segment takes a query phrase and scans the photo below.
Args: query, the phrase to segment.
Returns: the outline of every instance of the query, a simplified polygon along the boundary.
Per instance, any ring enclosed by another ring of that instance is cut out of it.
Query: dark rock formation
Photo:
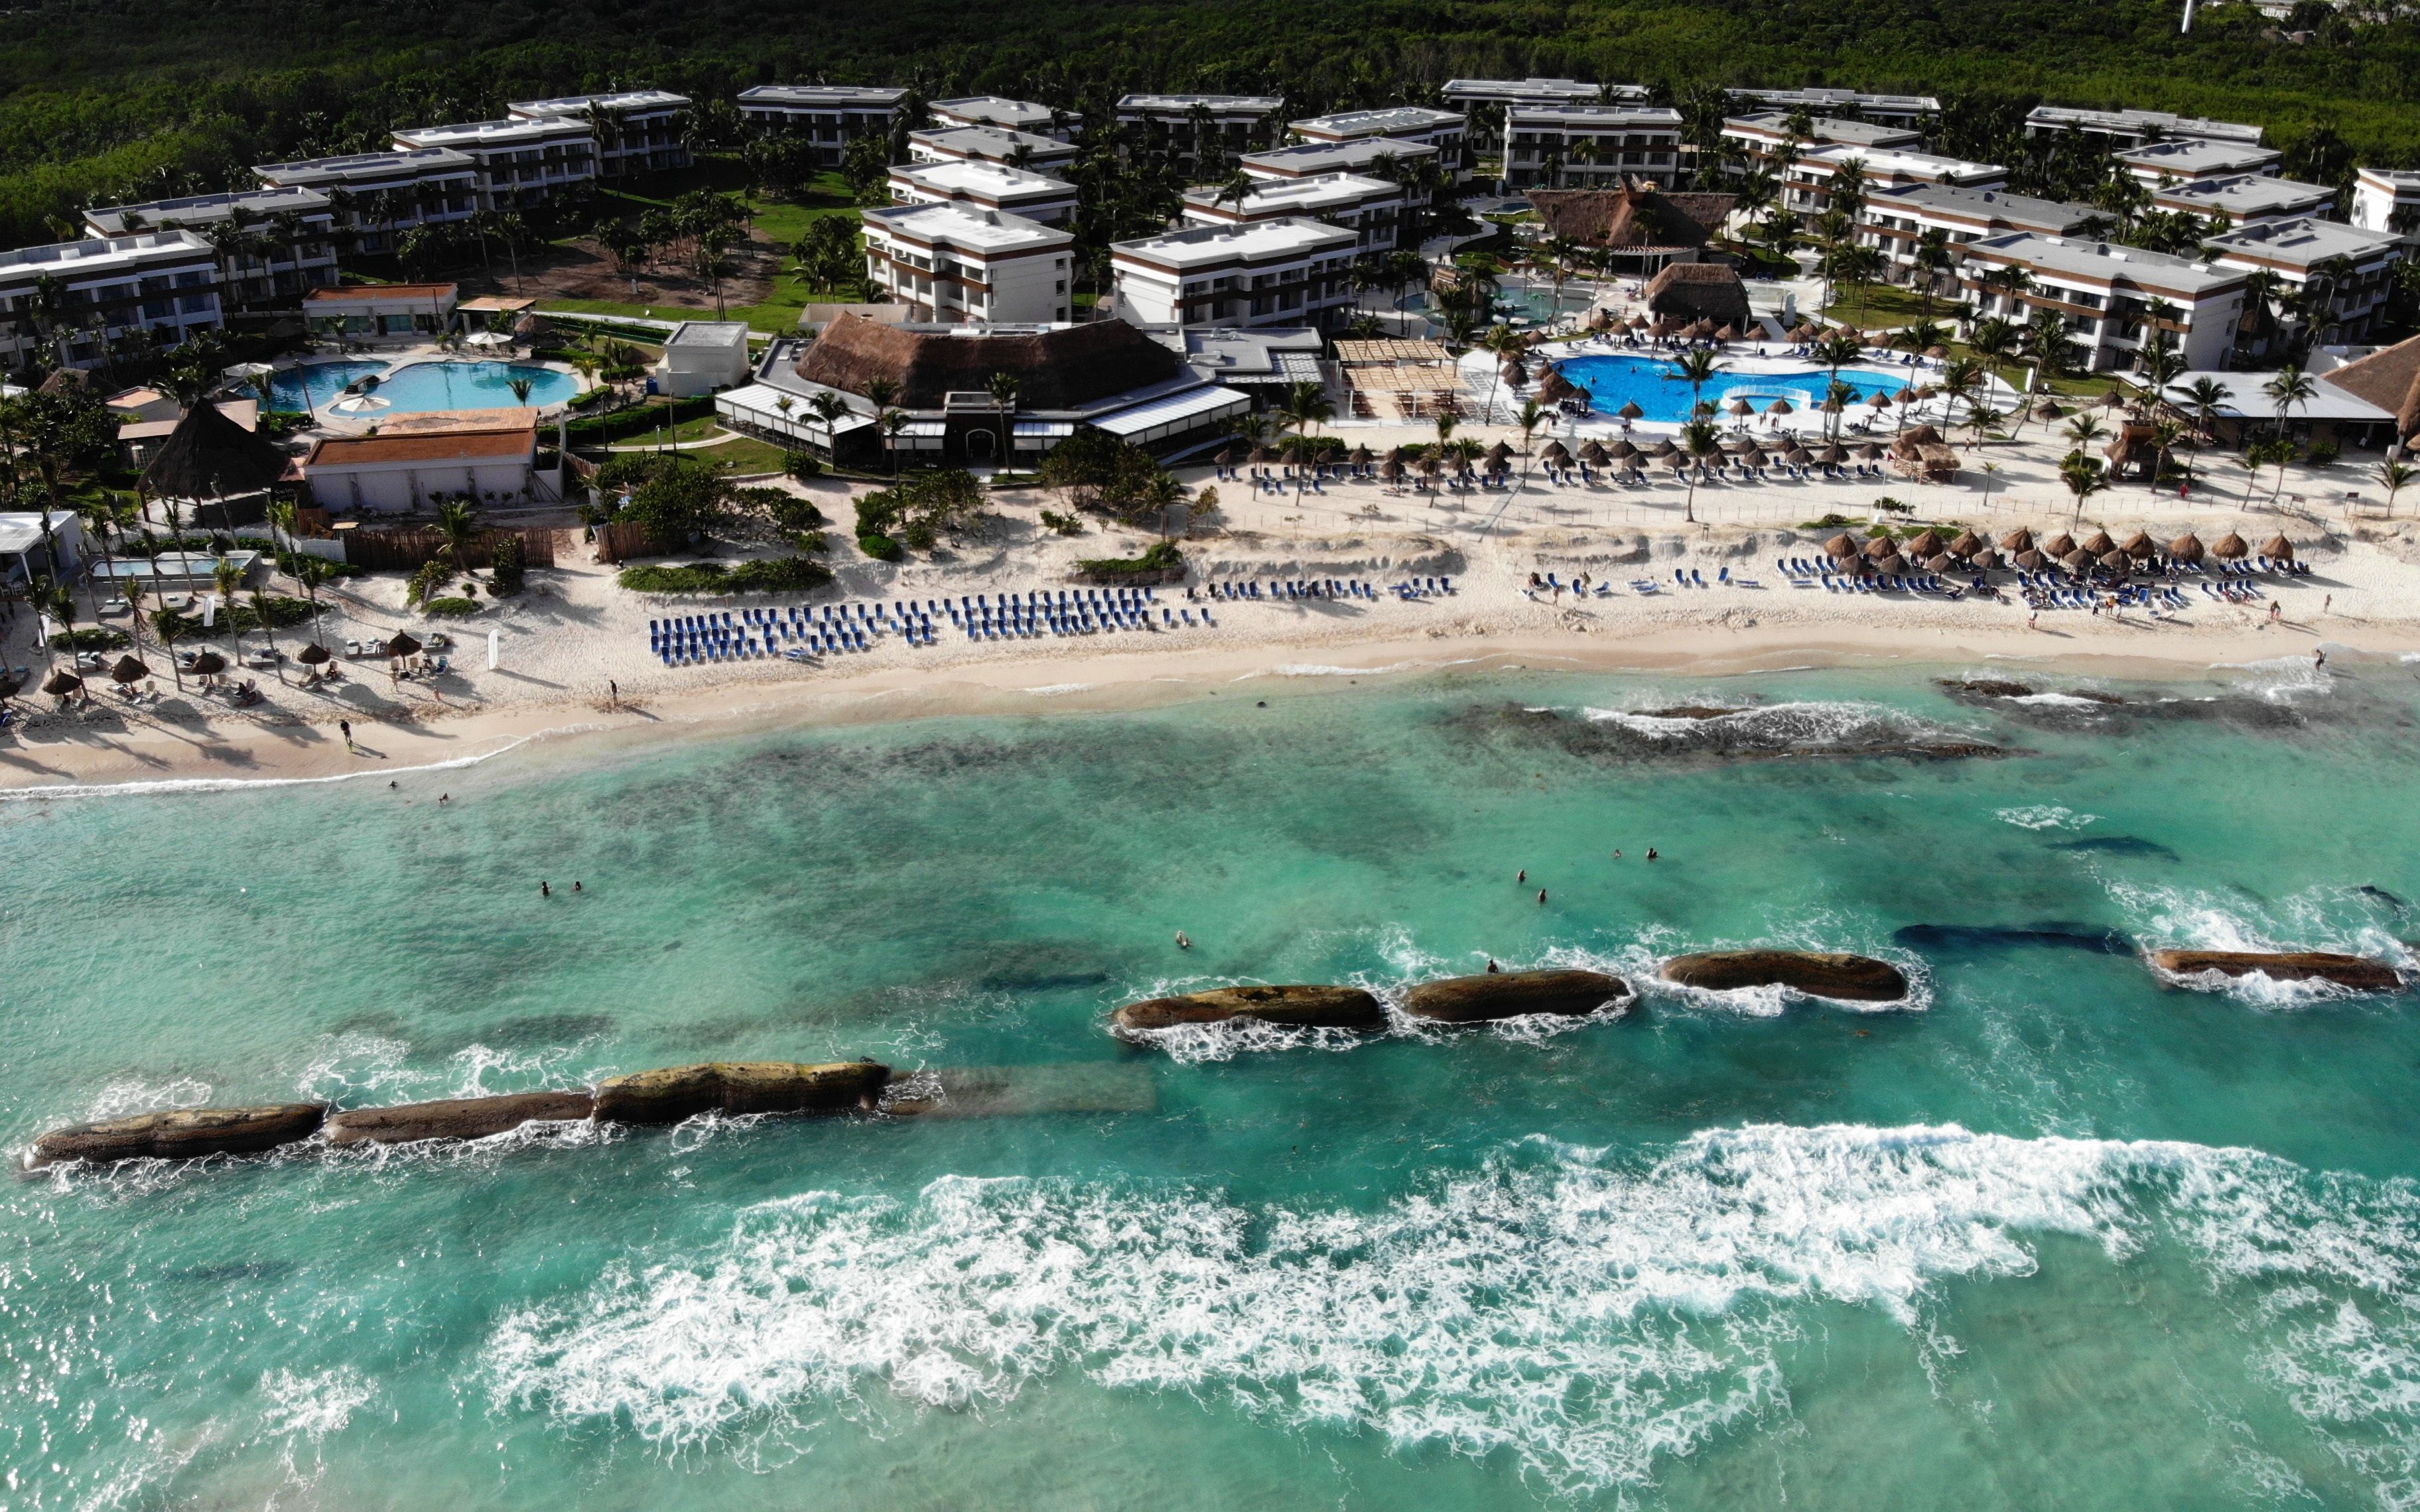
[[[148,1113],[54,1130],[41,1135],[36,1142],[33,1163],[38,1165],[69,1160],[112,1161],[144,1157],[179,1159],[220,1153],[252,1153],[306,1138],[319,1129],[328,1110],[322,1103],[298,1103],[264,1106],[189,1109]]]
[[[1413,1016],[1449,1024],[1477,1023],[1533,1014],[1583,1015],[1608,1006],[1627,1006],[1635,995],[1628,983],[1617,976],[1582,970],[1537,970],[1486,974],[1424,982],[1410,989],[1404,1007]]]
[[[1330,1027],[1368,1031],[1385,1027],[1384,1011],[1375,996],[1357,987],[1323,985],[1246,985],[1126,1004],[1110,1015],[1113,1027],[1125,1031],[1162,1029],[1183,1025],[1215,1023],[1242,1018],[1289,1026]]]
[[[597,1086],[593,1115],[602,1120],[637,1124],[671,1124],[707,1111],[744,1114],[830,1113],[873,1106],[890,1077],[889,1067],[869,1061],[820,1064],[778,1062],[712,1063],[653,1070],[610,1079]]]
[[[2035,689],[2025,685],[2008,681],[1986,679],[1944,680],[1942,686],[1953,691],[1987,698],[2015,698],[2031,696]]]
[[[2322,980],[2360,991],[2392,992],[2404,985],[2396,968],[2384,963],[2350,955],[2324,952],[2285,952],[2279,953],[2166,949],[2152,952],[2152,962],[2161,971],[2183,977],[2214,972],[2233,978],[2257,974],[2280,980]]]
[[[1668,960],[1660,973],[1667,980],[1703,990],[1723,991],[1782,984],[1810,995],[1850,1001],[1895,1001],[1905,997],[1909,984],[1901,972],[1887,962],[1846,953],[1752,950],[1689,954]]]
[[[534,1120],[582,1120],[591,1117],[593,1095],[582,1090],[538,1092],[430,1102],[378,1108],[346,1110],[334,1115],[326,1121],[331,1145],[344,1147],[365,1142],[391,1144],[435,1139],[470,1140],[504,1133]]]

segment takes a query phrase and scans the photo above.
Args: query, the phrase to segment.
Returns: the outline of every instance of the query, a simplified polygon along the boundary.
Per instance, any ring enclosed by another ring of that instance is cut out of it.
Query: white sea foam
[[[1591,722],[1612,724],[1651,740],[1672,743],[1718,743],[1728,748],[1754,750],[1854,750],[1861,747],[1898,746],[1918,739],[1963,738],[1947,728],[1882,704],[1851,701],[1799,701],[1760,705],[1703,718],[1669,717],[1628,709],[1587,707],[1580,712]]]
[[[2246,894],[2114,880],[2107,884],[2112,898],[2130,918],[2130,931],[2150,950],[2165,948],[2262,952],[2321,950],[2383,959],[2409,971],[2420,963],[2389,925],[2378,918],[2378,905],[2352,887],[2315,887],[2273,900],[2257,900]],[[2180,985],[2221,993],[2260,1007],[2290,1008],[2362,995],[2327,980],[2285,981],[2259,973],[2234,978],[2214,972],[2170,978]]]
[[[1528,1140],[1374,1211],[1243,1205],[1212,1191],[946,1177],[908,1203],[813,1192],[752,1207],[704,1254],[629,1262],[583,1291],[500,1319],[482,1357],[493,1398],[572,1420],[627,1423],[667,1452],[734,1438],[889,1396],[952,1411],[1007,1401],[1049,1374],[1081,1372],[1108,1387],[1187,1393],[1295,1427],[1371,1431],[1397,1446],[1508,1454],[1532,1477],[1569,1491],[1648,1485],[1661,1458],[1687,1454],[1734,1426],[1787,1414],[1786,1348],[1819,1304],[1870,1307],[1910,1329],[1912,1350],[1946,1350],[1925,1314],[1944,1281],[2031,1274],[2040,1236],[2079,1236],[2122,1264],[2154,1242],[2176,1243],[2230,1296],[2220,1326],[2250,1329],[2255,1361],[2313,1427],[2385,1482],[2420,1438],[2420,1329],[2408,1305],[2420,1273],[2420,1201],[2402,1188],[2315,1179],[2271,1156],[2185,1145],[1974,1134],[1959,1128],[1753,1127],[1700,1134],[1652,1160]]]
[[[341,783],[372,778],[391,779],[403,775],[458,769],[475,765],[524,745],[535,736],[518,736],[492,750],[419,765],[374,768],[309,778],[248,779],[235,778],[194,778],[104,784],[62,784],[0,789],[0,800],[12,802],[94,797],[167,795]]]
[[[1994,817],[2005,823],[2031,830],[2055,829],[2081,829],[2096,822],[2102,816],[2078,812],[2063,806],[2048,805],[2034,805],[1995,810]]]
[[[376,1388],[354,1368],[339,1367],[305,1376],[282,1368],[268,1372],[260,1381],[263,1428],[270,1437],[320,1439],[345,1428],[354,1412],[373,1399]]]
[[[1089,690],[1098,685],[1081,682],[1068,683],[1031,687],[1023,689],[1027,693],[1040,697],[1054,697]]]

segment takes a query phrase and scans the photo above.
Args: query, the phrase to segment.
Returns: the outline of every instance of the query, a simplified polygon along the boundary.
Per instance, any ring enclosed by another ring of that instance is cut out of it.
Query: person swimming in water
[[[551,885],[547,881],[541,880],[541,898],[551,898]]]
[[[1488,958],[1485,970],[1487,974],[1497,974],[1500,973],[1500,968],[1495,959]]]
[[[1655,847],[1651,846],[1647,853],[1646,859],[1652,861],[1658,859],[1658,852]]]
[[[1191,942],[1186,932],[1180,931],[1175,934],[1175,941],[1181,949],[1189,950]]]
[[[1543,888],[1538,892],[1537,902],[1542,905],[1545,904],[1547,901],[1547,890]]]
[[[1526,868],[1519,870],[1516,878],[1516,884],[1526,884],[1527,878],[1527,874]]]

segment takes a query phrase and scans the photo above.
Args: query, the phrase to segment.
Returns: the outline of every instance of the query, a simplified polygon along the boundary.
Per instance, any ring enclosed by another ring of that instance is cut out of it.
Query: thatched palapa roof
[[[877,378],[899,385],[898,405],[909,409],[939,409],[948,393],[984,390],[995,373],[1007,372],[1018,380],[1018,407],[1030,410],[1071,409],[1178,377],[1183,367],[1176,354],[1122,320],[1104,320],[1059,330],[970,334],[889,325],[845,313],[828,325],[797,367],[799,378],[859,395]]]
[[[1531,190],[1528,196],[1547,234],[1593,246],[1621,249],[1702,247],[1730,216],[1739,196],[1722,193],[1667,193],[1641,183],[1610,190]]]
[[[1659,316],[1684,317],[1691,320],[1745,325],[1751,317],[1745,287],[1735,271],[1727,267],[1702,263],[1683,263],[1667,267],[1651,281],[1647,290],[1649,308]]]
[[[289,458],[267,438],[236,424],[212,404],[202,403],[188,409],[144,471],[144,483],[151,497],[197,500],[252,493],[270,487],[286,473]]]

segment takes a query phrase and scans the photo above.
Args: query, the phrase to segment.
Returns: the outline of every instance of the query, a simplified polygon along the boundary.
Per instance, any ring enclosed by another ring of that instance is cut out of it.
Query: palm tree
[[[1694,494],[1704,460],[1719,453],[1719,431],[1714,422],[1702,419],[1693,419],[1682,426],[1679,438],[1680,448],[1692,459],[1693,464],[1688,472],[1687,493],[1684,502],[1684,518],[1694,524]]]
[[[2401,487],[2408,486],[2420,474],[2420,471],[2399,461],[2389,460],[2377,465],[2375,475],[2387,492],[2387,517],[2393,518],[2395,501]]]
[[[2262,386],[2262,393],[2276,402],[2278,414],[2273,439],[2282,440],[2293,408],[2306,406],[2316,393],[2315,380],[2297,363],[2288,363]]]
[[[898,470],[897,455],[898,438],[912,424],[910,418],[905,411],[895,409],[888,409],[881,413],[878,424],[883,434],[890,472],[895,475]]]
[[[2080,523],[2082,507],[2086,499],[2111,486],[2101,459],[2085,455],[2079,451],[2063,461],[2059,470],[2060,478],[2075,500],[2075,522]]]
[[[2098,416],[2084,412],[2072,419],[2067,427],[2066,434],[2071,444],[2071,457],[2084,455],[2090,443],[2102,438],[2106,432]]]
[[[285,683],[282,661],[277,659],[270,601],[264,590],[256,587],[251,594],[252,607],[260,625],[268,650],[281,684]]]
[[[837,422],[850,414],[848,404],[838,393],[823,389],[808,399],[808,408],[824,422],[829,446],[837,461]]]
[[[240,659],[241,653],[241,633],[235,618],[237,591],[240,585],[240,573],[232,562],[222,556],[213,566],[213,579],[221,611],[224,615],[233,652]]]
[[[1692,396],[1691,415],[1694,419],[1699,405],[1702,403],[1702,389],[1715,375],[1724,370],[1714,353],[1709,349],[1700,347],[1692,349],[1674,360],[1665,375],[1665,380],[1688,383]]]
[[[1161,469],[1145,481],[1140,495],[1140,504],[1156,512],[1159,519],[1159,534],[1163,540],[1168,537],[1170,516],[1175,506],[1184,501],[1187,488],[1172,473]]]
[[[1013,462],[1009,419],[1016,408],[1019,385],[1016,376],[1005,371],[996,371],[988,378],[985,387],[999,419],[999,442],[1002,463]]]
[[[448,499],[440,503],[436,512],[434,527],[444,538],[444,549],[454,562],[465,571],[469,571],[468,557],[482,532],[475,501],[467,494],[459,498]]]
[[[1863,343],[1857,335],[1843,332],[1834,332],[1822,336],[1813,344],[1811,354],[1816,361],[1824,364],[1829,374],[1827,398],[1841,387],[1838,373],[1842,367],[1860,359],[1863,352]],[[1837,439],[1838,412],[1830,412],[1826,422],[1826,437]]]
[[[1936,227],[1921,232],[1912,256],[1914,270],[1920,285],[1922,318],[1930,324],[1935,288],[1940,275],[1952,268],[1956,260],[1945,229]]]
[[[2205,437],[2215,439],[2214,427],[2222,408],[2231,400],[2231,393],[2224,382],[2211,377],[2202,377],[2185,386],[2180,392],[2189,405],[2195,426],[2193,455],[2195,460]],[[2188,481],[2193,477],[2193,462],[2188,462]]]
[[[530,395],[534,389],[534,380],[526,377],[516,377],[508,380],[507,387],[514,394],[519,405],[527,406]]]
[[[1310,430],[1333,419],[1334,410],[1322,383],[1306,380],[1292,384],[1279,409],[1283,424],[1293,426],[1296,432],[1297,498],[1305,487],[1310,467],[1310,455],[1307,443]]]

